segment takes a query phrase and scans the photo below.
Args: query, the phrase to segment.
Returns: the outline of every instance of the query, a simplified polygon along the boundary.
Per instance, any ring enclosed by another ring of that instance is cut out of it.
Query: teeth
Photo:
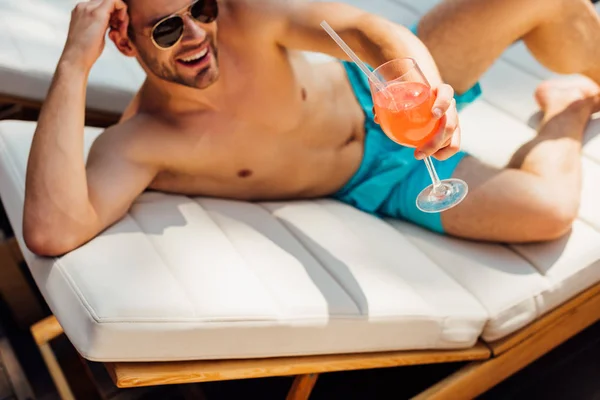
[[[187,58],[183,58],[182,61],[187,62],[191,62],[199,59],[203,57],[207,54],[208,50],[208,48],[205,48],[200,52],[193,56]]]

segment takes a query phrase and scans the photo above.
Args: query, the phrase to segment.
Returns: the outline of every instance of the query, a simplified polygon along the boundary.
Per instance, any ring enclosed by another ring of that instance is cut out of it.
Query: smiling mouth
[[[191,67],[197,66],[201,64],[208,58],[209,54],[209,48],[207,45],[205,48],[199,51],[194,54],[184,58],[177,59],[177,62],[183,65]]]

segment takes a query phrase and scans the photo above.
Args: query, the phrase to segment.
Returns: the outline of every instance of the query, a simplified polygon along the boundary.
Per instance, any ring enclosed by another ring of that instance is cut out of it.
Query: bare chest
[[[338,82],[327,78],[324,74],[336,74],[331,68],[323,70],[321,75],[304,66],[290,63],[267,73],[259,68],[246,70],[242,68],[237,71],[248,74],[248,79],[241,83],[239,89],[231,99],[231,106],[209,118],[190,116],[181,121],[168,148],[167,164],[151,186],[156,189],[193,195],[210,195],[245,199],[286,197],[318,192],[323,173],[336,168],[352,168],[352,161],[343,159],[359,156],[362,143],[362,113],[350,92],[344,92],[343,79]]]

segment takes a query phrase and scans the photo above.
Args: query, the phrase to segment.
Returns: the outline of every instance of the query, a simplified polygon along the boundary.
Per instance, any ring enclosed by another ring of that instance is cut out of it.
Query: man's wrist
[[[57,74],[62,75],[67,75],[73,78],[81,77],[82,78],[87,79],[88,76],[91,70],[91,66],[88,66],[84,61],[79,58],[72,55],[68,52],[64,52],[58,63],[57,68]]]

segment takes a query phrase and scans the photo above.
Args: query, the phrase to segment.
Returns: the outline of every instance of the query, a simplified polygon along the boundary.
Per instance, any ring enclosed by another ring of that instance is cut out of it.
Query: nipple
[[[243,169],[238,172],[238,177],[242,178],[246,178],[251,176],[252,175],[252,171],[248,169]]]

